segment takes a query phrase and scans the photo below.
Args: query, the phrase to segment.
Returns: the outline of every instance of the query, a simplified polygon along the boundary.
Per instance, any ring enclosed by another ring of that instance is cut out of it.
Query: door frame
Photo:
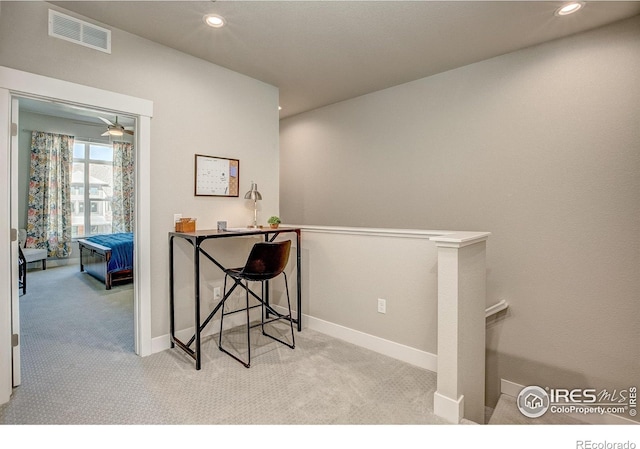
[[[0,348],[0,404],[8,402],[12,391],[11,305],[12,291],[18,286],[12,286],[13,272],[17,267],[17,261],[12,260],[11,255],[17,248],[17,240],[11,241],[11,226],[10,217],[18,213],[11,208],[11,180],[18,175],[13,172],[10,155],[12,129],[11,118],[11,100],[15,97],[25,97],[74,105],[134,116],[136,120],[136,168],[134,254],[134,329],[136,354],[144,356],[152,354],[151,338],[150,201],[150,126],[154,103],[148,100],[0,66],[0,155],[1,167],[6,168],[0,176],[0,198],[0,256],[0,281]]]
[[[18,144],[19,132],[14,132],[14,123],[19,130],[19,98],[11,97],[11,116],[12,130],[10,138],[11,142],[9,148],[10,154],[9,158],[11,166],[10,171],[11,174],[10,179],[11,186],[10,199],[10,208],[11,212],[18,210],[18,176],[12,176],[18,173],[18,167],[19,151]],[[12,333],[20,335],[19,292],[18,284],[19,270],[12,266],[11,287],[11,297],[12,317],[11,325]],[[21,384],[21,353],[20,338],[15,343],[12,339],[12,384],[14,387]],[[17,246],[19,245],[19,236],[18,238],[18,245],[11,244],[11,260],[14,261],[19,258],[19,254]],[[18,218],[17,214],[10,214],[10,223],[11,229],[18,229]],[[26,278],[21,281],[26,284]],[[12,234],[12,239],[16,236]],[[26,265],[24,269],[26,272]]]

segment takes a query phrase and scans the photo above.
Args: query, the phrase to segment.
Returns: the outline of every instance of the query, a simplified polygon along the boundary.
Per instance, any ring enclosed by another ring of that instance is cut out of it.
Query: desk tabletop
[[[220,238],[238,236],[244,236],[270,234],[285,232],[299,232],[301,228],[297,227],[286,227],[280,226],[276,228],[265,227],[261,228],[229,228],[224,231],[215,229],[207,230],[198,230],[191,232],[169,232],[169,235],[179,237],[190,239],[197,238]]]

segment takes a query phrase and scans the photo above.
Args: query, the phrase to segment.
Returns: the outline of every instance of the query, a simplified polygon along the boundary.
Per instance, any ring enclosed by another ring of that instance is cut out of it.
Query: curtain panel
[[[27,236],[25,247],[46,248],[49,257],[65,258],[71,255],[71,177],[72,169],[74,136],[32,131],[27,227]]]
[[[113,142],[113,195],[111,207],[112,207],[112,221],[113,233],[133,232],[134,228],[134,199],[135,165],[134,148],[131,143],[123,142]]]

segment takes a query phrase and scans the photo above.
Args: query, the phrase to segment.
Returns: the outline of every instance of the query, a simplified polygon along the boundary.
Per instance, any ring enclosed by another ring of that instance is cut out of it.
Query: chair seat
[[[24,255],[27,262],[32,262],[41,260],[47,258],[47,250],[39,248],[23,248],[22,250]]]
[[[42,259],[43,269],[46,269],[47,249],[45,248],[26,248],[25,243],[27,239],[27,233],[25,229],[19,229],[18,235],[19,237],[19,245],[21,248],[24,257],[27,263],[41,261]]]
[[[243,269],[243,267],[239,267],[237,268],[230,268],[225,270],[225,273],[230,276],[235,277],[241,277],[239,276]]]
[[[227,275],[235,279],[241,279],[245,280],[258,282],[268,280],[273,278],[273,275],[269,273],[257,273],[247,272],[243,266],[238,268],[226,269],[225,272]]]

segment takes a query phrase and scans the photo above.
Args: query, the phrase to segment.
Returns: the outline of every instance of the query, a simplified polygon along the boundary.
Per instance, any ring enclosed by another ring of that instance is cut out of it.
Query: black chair
[[[262,242],[254,244],[244,267],[229,269],[225,270],[224,295],[222,301],[219,340],[219,349],[249,368],[251,361],[250,329],[259,325],[262,329],[262,334],[271,338],[293,349],[295,348],[295,343],[287,276],[284,270],[288,261],[291,244],[290,240],[276,242]],[[247,362],[222,347],[223,321],[225,316],[246,310],[247,346]],[[288,307],[288,315],[282,315],[270,306],[265,298],[265,283],[281,274],[284,276]],[[288,320],[291,331],[291,344],[267,333],[264,325],[279,320]],[[245,289],[246,307],[225,313],[225,303],[238,285]],[[250,322],[249,310],[261,306],[261,322],[252,326]],[[261,296],[257,296],[249,287],[249,282],[261,282]],[[259,304],[250,306],[249,301],[249,294],[258,300]],[[227,292],[227,280],[230,276],[234,280],[234,284]]]
[[[19,268],[18,272],[19,288],[22,288],[23,295],[26,294],[26,288],[27,262],[23,253],[22,249],[18,246],[19,252]]]

